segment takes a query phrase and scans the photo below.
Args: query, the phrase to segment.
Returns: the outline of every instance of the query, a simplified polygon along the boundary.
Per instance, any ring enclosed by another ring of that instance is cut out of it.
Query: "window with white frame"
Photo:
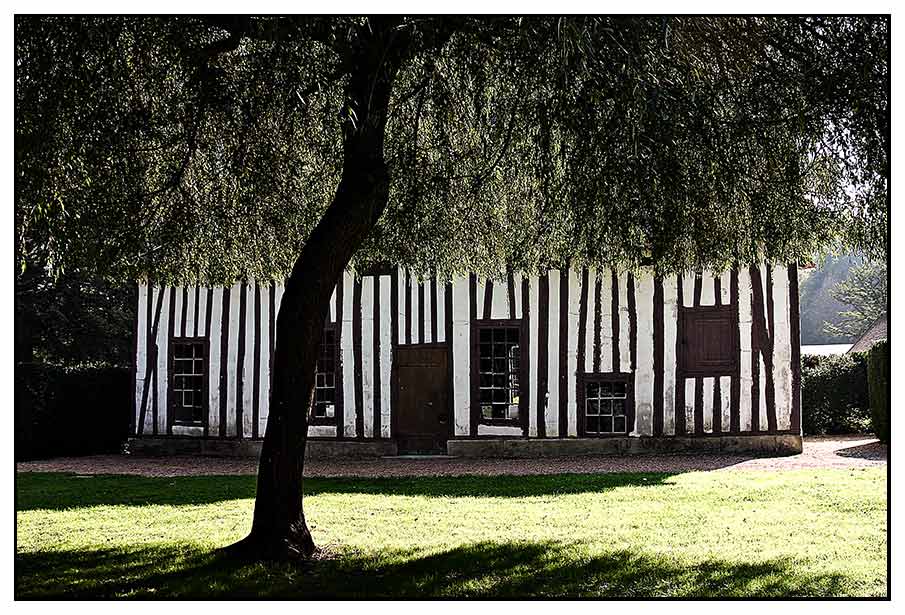
[[[585,381],[584,414],[584,431],[587,436],[621,434],[627,433],[627,411],[629,386],[626,382],[602,379]]]
[[[201,424],[206,406],[205,383],[207,379],[207,370],[206,343],[202,340],[173,339],[172,344],[172,374],[173,378],[172,397],[173,420],[177,423],[184,424]]]
[[[520,330],[518,326],[483,326],[478,329],[478,394],[481,420],[490,422],[503,421],[507,422],[518,421],[520,416]]]

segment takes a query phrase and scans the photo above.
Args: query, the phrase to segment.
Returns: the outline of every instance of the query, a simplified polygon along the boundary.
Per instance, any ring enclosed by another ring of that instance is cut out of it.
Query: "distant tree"
[[[845,339],[832,336],[825,331],[825,324],[830,323],[838,324],[840,318],[839,313],[845,310],[845,304],[839,302],[832,296],[831,291],[835,285],[847,279],[850,270],[863,261],[862,257],[853,254],[835,255],[829,254],[817,260],[815,267],[800,271],[799,278],[800,312],[800,324],[801,344],[808,345],[842,343]]]
[[[813,254],[830,242],[876,249],[887,235],[889,18],[463,17],[100,17],[48,18],[16,17],[16,259],[28,260],[29,246],[43,252],[52,268],[85,267],[114,279],[145,277],[159,283],[288,277],[279,314],[269,415],[261,457],[252,531],[236,550],[258,557],[306,557],[315,549],[303,515],[301,481],[317,346],[333,287],[346,266],[389,261],[443,274],[556,265],[651,266],[656,273],[766,260],[787,261]]]
[[[97,363],[121,366],[131,365],[132,335],[134,321],[135,285],[111,282],[95,275],[73,271],[54,276],[39,271],[17,276],[15,290],[15,358],[17,363],[34,361],[62,365]]]
[[[833,287],[831,294],[834,299],[850,308],[840,312],[838,323],[826,322],[823,329],[829,334],[837,337],[856,338],[866,332],[879,318],[887,313],[888,290],[887,286],[888,276],[886,261],[867,261],[852,268],[848,278]]]

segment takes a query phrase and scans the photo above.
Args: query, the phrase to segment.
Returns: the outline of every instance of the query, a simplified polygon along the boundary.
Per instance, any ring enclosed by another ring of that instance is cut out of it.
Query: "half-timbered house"
[[[473,275],[452,280],[417,279],[403,269],[359,277],[347,271],[333,293],[317,361],[316,394],[309,422],[309,452],[324,455],[369,455],[438,451],[459,455],[523,455],[690,450],[769,450],[792,453],[801,449],[798,288],[796,267],[760,265],[723,272],[688,273],[666,277],[585,268],[554,270],[538,275],[512,273],[501,279],[482,279]],[[252,454],[265,433],[276,317],[284,289],[280,283],[239,282],[229,287],[139,286],[135,355],[133,448]]]

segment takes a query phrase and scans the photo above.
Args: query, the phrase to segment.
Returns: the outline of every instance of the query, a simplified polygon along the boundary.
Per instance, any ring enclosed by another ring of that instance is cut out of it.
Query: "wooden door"
[[[396,410],[396,431],[399,453],[435,453],[445,451],[450,422],[448,403],[448,349],[444,346],[401,346],[396,349],[396,379],[398,406]]]

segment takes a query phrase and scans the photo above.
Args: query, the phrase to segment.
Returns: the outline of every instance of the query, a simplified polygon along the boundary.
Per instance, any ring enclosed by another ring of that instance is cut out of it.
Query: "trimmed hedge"
[[[802,424],[804,435],[814,435],[856,433],[871,433],[870,400],[868,392],[867,361],[866,353],[848,353],[850,354],[824,356],[802,355],[801,385],[802,395]]]
[[[35,363],[19,363],[15,369],[15,456],[16,460],[119,452],[129,432],[131,370],[127,368],[91,365],[66,367]]]
[[[888,341],[884,340],[875,343],[868,352],[868,373],[871,416],[871,422],[873,431],[882,442],[888,443],[890,428],[890,411],[889,388],[890,369],[889,362],[889,348]]]

